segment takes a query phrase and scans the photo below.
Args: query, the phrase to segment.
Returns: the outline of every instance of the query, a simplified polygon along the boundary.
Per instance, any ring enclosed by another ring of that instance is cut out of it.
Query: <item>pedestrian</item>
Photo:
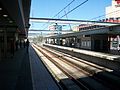
[[[27,53],[28,53],[29,45],[29,40],[27,38],[26,45],[27,49]]]

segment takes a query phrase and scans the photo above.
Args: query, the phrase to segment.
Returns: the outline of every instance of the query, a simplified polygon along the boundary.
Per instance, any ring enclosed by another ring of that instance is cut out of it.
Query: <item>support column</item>
[[[55,44],[55,38],[53,38],[53,44]]]
[[[7,28],[5,28],[4,31],[4,57],[6,57],[7,53],[7,32],[6,34]]]
[[[2,58],[1,55],[2,57],[1,53],[2,55],[1,50],[1,44],[0,46],[0,62]]]

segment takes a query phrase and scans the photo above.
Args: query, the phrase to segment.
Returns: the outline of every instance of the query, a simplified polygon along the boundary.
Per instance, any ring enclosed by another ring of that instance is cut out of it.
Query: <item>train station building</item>
[[[77,29],[79,31],[70,33],[62,34],[62,26],[57,24],[51,26],[50,30],[51,29],[55,28],[57,33],[54,34],[45,38],[47,44],[41,45],[34,43],[28,42],[26,46],[19,44],[24,42],[27,38],[28,41],[28,33],[30,25],[29,23],[30,15],[31,0],[0,0],[0,90],[115,90],[119,90],[120,80],[120,55],[113,55],[116,54],[120,54],[119,49],[120,51],[120,29],[119,16],[114,17],[112,16],[106,16],[106,18],[115,18],[115,20],[108,22],[109,20],[105,22],[97,21],[88,21],[91,23],[84,26],[81,23]],[[119,0],[113,0],[111,4],[116,6],[112,7],[105,8],[109,14],[111,9],[113,13],[115,8],[119,8],[120,3]],[[76,22],[78,23],[82,20],[57,19],[58,20],[69,22]],[[51,20],[56,21],[56,19],[51,19]],[[48,20],[48,18],[42,18],[44,19]],[[84,2],[89,1],[87,0]],[[108,54],[113,53],[115,54]]]

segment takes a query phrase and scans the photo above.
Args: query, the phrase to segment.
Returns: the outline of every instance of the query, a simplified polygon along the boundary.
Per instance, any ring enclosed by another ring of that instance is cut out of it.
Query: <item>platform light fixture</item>
[[[8,17],[8,15],[4,14],[3,17]]]
[[[0,28],[0,32],[3,32],[2,28],[1,30]]]
[[[0,8],[0,12],[2,9],[3,8]]]
[[[12,19],[11,21],[10,19],[9,23],[13,23]]]

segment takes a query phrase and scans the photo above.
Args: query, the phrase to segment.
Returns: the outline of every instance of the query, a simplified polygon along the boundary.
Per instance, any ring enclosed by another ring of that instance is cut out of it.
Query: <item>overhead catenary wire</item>
[[[69,23],[70,30],[72,30],[71,25]],[[67,20],[68,18],[67,14],[66,16]],[[65,12],[64,10],[65,14],[66,14],[66,10]]]
[[[108,15],[120,12],[120,10],[117,10],[103,15],[101,15],[100,16],[90,19],[91,20],[92,20],[102,17],[106,15]],[[62,18],[71,12],[76,9],[83,4],[89,0],[87,0],[85,1],[71,10],[63,15],[61,18]]]
[[[62,18],[70,13],[82,5],[88,1],[89,0],[87,0],[77,6],[66,13],[61,17],[59,18]],[[115,11],[102,15],[99,16],[91,19],[90,20],[96,19],[102,17],[106,15],[113,14],[116,12],[120,11],[120,10],[116,10],[118,11]],[[61,12],[66,8],[73,2],[76,0],[72,0],[69,4],[57,13],[54,17],[55,17],[61,13],[59,12]]]
[[[105,16],[108,15],[116,13],[119,13],[120,11],[120,10],[117,10],[106,14],[95,17],[89,20],[94,20]]]
[[[62,16],[61,15],[60,19],[67,15],[73,11],[87,2],[89,0],[85,0],[85,1],[81,3],[66,13]],[[54,17],[64,10],[66,8],[76,0],[74,0],[71,2],[59,12],[54,16]],[[48,20],[48,22],[49,22],[49,21]],[[47,27],[46,26],[46,28],[47,28]]]
[[[56,14],[51,18],[53,18],[57,16],[64,10],[74,2],[76,0],[73,0],[69,3],[62,9]],[[48,26],[48,25],[44,28],[45,30]],[[43,27],[45,25],[44,23]],[[48,22],[49,24],[49,19]]]
[[[74,8],[72,9],[62,16],[59,18],[62,18],[67,15],[73,11],[87,2],[89,0],[86,0]]]
[[[52,19],[52,18],[37,18],[41,20],[42,19],[42,20],[56,20],[56,21],[59,21],[59,20],[64,20],[64,19]],[[104,16],[104,15],[114,14],[115,12],[117,12],[116,14],[119,13],[118,11],[120,11],[120,10],[117,10],[106,14],[107,14],[101,15]],[[90,21],[90,20],[79,20],[84,22],[84,21],[95,22],[95,21]],[[100,17],[100,16],[99,16]],[[68,19],[68,18],[67,18]],[[70,19],[69,20],[70,20]],[[97,21],[96,22],[97,22]],[[99,21],[98,22],[99,22]]]
[[[106,14],[95,17],[89,20],[92,20],[103,17],[103,16],[113,14],[117,12],[120,12],[120,10],[117,10]]]
[[[71,2],[62,9],[56,14],[53,16],[53,18],[60,14],[60,13],[73,3],[75,0],[72,0]]]

